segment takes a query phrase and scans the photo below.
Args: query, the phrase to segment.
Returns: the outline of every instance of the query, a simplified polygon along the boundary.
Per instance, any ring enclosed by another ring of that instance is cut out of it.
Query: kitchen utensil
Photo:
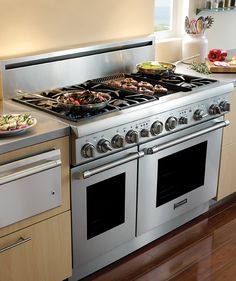
[[[175,71],[176,65],[171,63],[154,61],[146,61],[148,62],[144,62],[137,65],[137,68],[138,72],[145,74],[152,75],[160,75],[173,73]]]
[[[185,61],[192,59],[199,56],[199,54],[195,54],[195,55],[187,57],[183,59],[176,61],[173,63],[166,62],[150,61],[145,62],[141,63],[138,64],[137,67],[138,72],[149,75],[157,75],[161,76],[162,75],[166,75],[173,74],[175,71],[177,64],[181,62],[183,63],[187,63]]]
[[[58,104],[68,110],[74,109],[79,111],[86,112],[92,112],[94,111],[103,109],[110,101],[111,100],[111,96],[107,93],[91,91],[87,90],[75,90],[73,91],[65,92],[58,96],[57,99]],[[90,98],[95,99],[101,97],[105,101],[101,101],[92,103],[80,104],[76,104],[75,102],[71,102],[71,98],[75,100],[76,101],[80,101],[83,97],[84,93],[88,95],[88,99]]]

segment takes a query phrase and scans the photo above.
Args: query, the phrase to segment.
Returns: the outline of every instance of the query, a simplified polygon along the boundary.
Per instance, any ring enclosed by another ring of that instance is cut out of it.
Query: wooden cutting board
[[[209,61],[210,60],[206,60],[206,64],[209,70],[213,73],[236,73],[236,65],[230,65],[229,67],[227,66],[228,67],[218,66],[214,65],[214,63]],[[226,59],[225,62],[228,62]]]

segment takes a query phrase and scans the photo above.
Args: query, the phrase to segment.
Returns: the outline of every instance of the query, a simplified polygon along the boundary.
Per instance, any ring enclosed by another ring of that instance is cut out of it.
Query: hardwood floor
[[[160,281],[168,280],[175,281],[236,281],[236,196],[232,196],[229,200],[211,208],[207,213],[197,218],[162,237],[139,250],[88,277],[83,279],[83,281]]]

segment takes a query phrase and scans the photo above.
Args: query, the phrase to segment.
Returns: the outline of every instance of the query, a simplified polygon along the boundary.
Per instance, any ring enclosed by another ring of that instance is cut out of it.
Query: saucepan
[[[143,74],[152,75],[160,75],[158,76],[173,74],[175,71],[176,67],[178,63],[186,61],[194,58],[200,55],[198,55],[199,54],[183,59],[179,60],[173,63],[158,61],[148,61],[140,63],[136,66],[138,71],[139,72]]]

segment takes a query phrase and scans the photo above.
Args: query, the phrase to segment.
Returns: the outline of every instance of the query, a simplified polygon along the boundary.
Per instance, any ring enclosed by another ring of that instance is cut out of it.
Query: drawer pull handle
[[[11,171],[11,173],[6,175],[2,177],[0,177],[0,185],[2,185],[28,176],[53,168],[57,167],[61,165],[61,160],[53,160],[46,163],[41,164],[34,167],[30,167],[30,168],[19,171],[13,172],[15,171]]]
[[[33,237],[28,237],[26,238],[20,237],[16,242],[5,247],[1,248],[0,249],[0,253],[2,253],[15,247],[25,243],[33,239],[31,238]]]

